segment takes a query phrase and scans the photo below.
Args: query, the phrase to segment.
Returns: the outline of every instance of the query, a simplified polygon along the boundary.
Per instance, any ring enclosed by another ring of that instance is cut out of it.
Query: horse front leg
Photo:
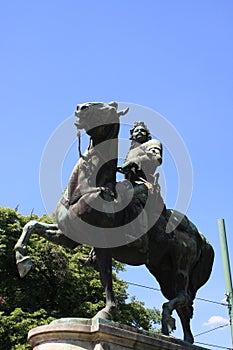
[[[19,274],[21,278],[25,277],[26,275],[30,270],[32,266],[32,262],[30,257],[27,254],[27,245],[29,241],[30,237],[32,233],[32,229],[33,225],[36,221],[32,220],[31,221],[27,223],[24,227],[21,235],[19,239],[14,247],[16,262]]]
[[[31,259],[27,254],[27,247],[30,237],[33,233],[37,234],[43,237],[49,241],[56,244],[62,245],[68,247],[72,249],[76,247],[78,244],[67,237],[63,234],[56,224],[52,224],[42,223],[35,220],[30,220],[24,227],[21,235],[14,248],[16,258],[16,262],[20,277],[25,277],[32,267],[32,263]]]
[[[39,222],[35,220],[30,220],[23,228],[23,230],[21,235],[14,248],[16,260],[16,262],[19,274],[21,278],[25,277],[26,275],[30,270],[32,266],[32,262],[31,259],[27,254],[27,247],[30,237],[33,233],[40,234],[38,235],[45,237],[46,239],[49,233],[46,231],[50,230],[53,232],[58,230],[58,229],[57,225],[53,224],[44,224]]]
[[[99,248],[95,248],[96,258],[100,274],[100,276],[101,282],[104,288],[106,296],[106,306],[96,314],[94,318],[102,318],[110,320],[112,319],[112,315],[116,308],[116,304],[113,290],[112,285],[112,253],[110,249]]]

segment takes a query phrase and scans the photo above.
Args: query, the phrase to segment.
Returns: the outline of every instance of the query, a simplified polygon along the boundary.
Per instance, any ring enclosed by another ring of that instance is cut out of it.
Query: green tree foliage
[[[99,273],[90,267],[82,267],[78,261],[78,256],[87,255],[88,247],[81,247],[71,250],[51,244],[44,239],[36,235],[32,235],[28,249],[28,253],[33,259],[33,267],[29,274],[23,279],[19,278],[13,251],[14,246],[22,231],[22,227],[32,218],[23,216],[14,210],[0,207],[0,349],[9,350],[21,350],[30,349],[27,339],[27,334],[30,329],[37,326],[50,323],[54,318],[69,317],[83,317],[90,318],[105,305],[105,298],[99,278]],[[122,264],[115,262],[115,273],[113,273],[113,280],[118,310],[116,314],[115,321],[149,331],[154,331],[160,322],[161,317],[158,309],[146,309],[141,301],[137,301],[135,297],[128,301],[127,284],[117,277],[117,271],[124,269]],[[52,219],[46,216],[39,218],[33,214],[33,219],[52,223]]]

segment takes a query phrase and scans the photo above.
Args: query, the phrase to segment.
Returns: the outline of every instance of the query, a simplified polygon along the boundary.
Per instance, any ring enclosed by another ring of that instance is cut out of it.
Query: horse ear
[[[129,107],[125,109],[120,111],[117,113],[119,117],[126,114],[129,110]]]
[[[117,111],[118,105],[118,103],[113,101],[109,103],[108,104],[108,105],[114,107]]]

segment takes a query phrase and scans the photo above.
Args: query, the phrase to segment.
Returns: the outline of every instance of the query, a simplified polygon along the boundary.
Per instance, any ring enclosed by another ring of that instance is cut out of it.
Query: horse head
[[[128,112],[129,108],[117,112],[118,104],[115,102],[106,103],[98,102],[87,102],[89,103],[79,104],[76,109],[75,114],[77,118],[75,124],[78,129],[85,129],[88,135],[90,135],[93,141],[93,144],[97,144],[103,140],[116,138],[118,136],[119,128],[119,119],[121,115],[124,115]]]

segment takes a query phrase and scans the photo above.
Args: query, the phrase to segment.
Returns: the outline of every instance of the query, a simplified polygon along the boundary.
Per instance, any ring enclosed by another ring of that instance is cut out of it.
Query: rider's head
[[[136,122],[135,122],[131,130],[130,131],[130,140],[136,141],[136,142],[141,144],[150,140],[151,140],[151,137],[149,129],[143,121],[138,121]]]

